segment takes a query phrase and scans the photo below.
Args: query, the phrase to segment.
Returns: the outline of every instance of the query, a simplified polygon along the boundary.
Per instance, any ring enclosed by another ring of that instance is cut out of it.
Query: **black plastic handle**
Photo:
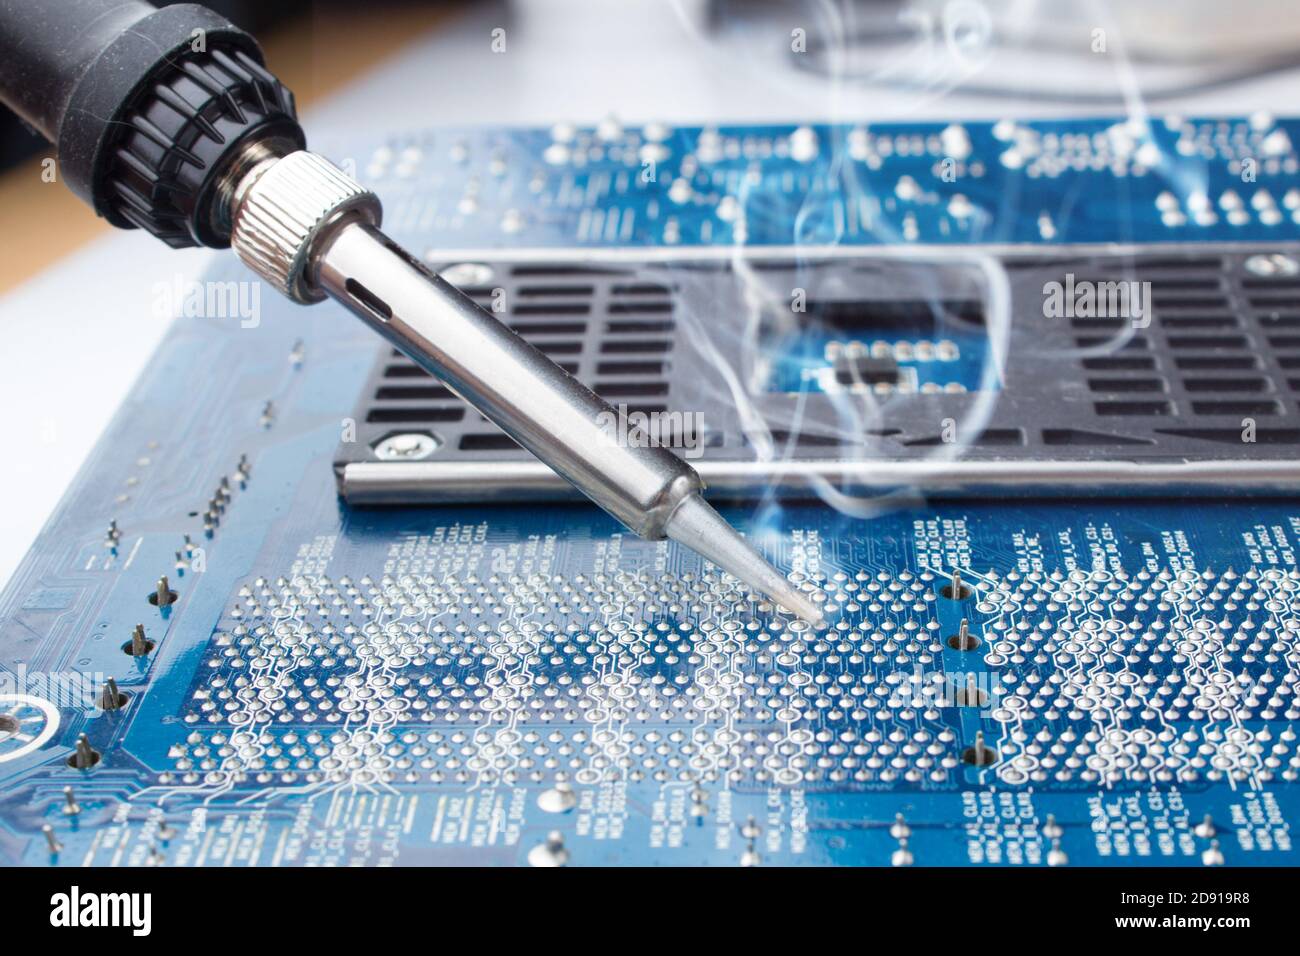
[[[262,52],[252,37],[212,11],[190,3],[157,9],[143,0],[0,0],[0,100],[56,145],[63,180],[115,226],[144,228],[174,246],[228,244],[228,225],[212,214],[212,195],[225,164],[253,138],[280,138],[300,147],[305,143],[290,94],[264,66]]]

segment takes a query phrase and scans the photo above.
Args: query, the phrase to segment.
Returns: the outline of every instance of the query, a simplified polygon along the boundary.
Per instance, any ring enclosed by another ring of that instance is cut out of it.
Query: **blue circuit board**
[[[183,315],[0,599],[0,862],[38,865],[567,864],[1295,865],[1300,667],[1300,504],[1290,500],[932,502],[860,520],[824,504],[766,501],[725,514],[827,611],[820,630],[780,613],[678,546],[640,541],[587,505],[353,509],[337,498],[331,460],[382,345],[333,303],[302,310],[265,293],[257,322]],[[667,205],[643,191],[634,202],[611,179],[586,202],[547,204],[588,173],[562,169],[549,175],[511,240],[466,218],[453,227],[439,198],[418,215],[389,178],[399,235],[483,242],[666,242]],[[994,128],[965,127],[993,190],[962,186],[973,202],[1017,182],[1061,211],[1052,242],[1095,237],[1121,215],[1090,189],[993,162]],[[1176,227],[1179,238],[1296,234],[1283,180],[1294,181],[1294,155],[1255,184],[1273,191],[1284,221]],[[585,212],[659,206],[605,241],[575,231]],[[473,135],[546,164],[552,132],[481,131]],[[732,241],[703,203],[679,214],[679,241]],[[978,236],[1033,243],[1027,218],[994,210]],[[1123,221],[1144,240],[1175,232],[1134,198]],[[1296,125],[1224,121],[1226,140],[1252,144]],[[954,234],[945,200],[916,221],[925,242]],[[743,171],[725,143],[774,142],[776,129],[727,133],[719,163]],[[1228,166],[1192,156],[1217,204]],[[661,137],[676,164],[701,133],[676,130]],[[902,129],[876,171],[897,180]],[[1127,176],[1125,187],[1155,201],[1155,179]],[[933,128],[906,162],[929,168]],[[747,241],[778,241],[753,219]],[[1155,138],[1174,147],[1182,134],[1160,125]],[[482,185],[495,203],[527,200]],[[433,134],[408,142],[452,144],[455,135]],[[411,157],[410,188],[428,170]],[[136,624],[148,653],[131,655]],[[1043,139],[1065,124],[1031,124]],[[121,695],[103,707],[110,677]],[[401,163],[402,146],[376,153]]]
[[[772,336],[765,346],[762,359],[766,367],[764,387],[771,392],[836,392],[861,390],[918,392],[971,391],[998,385],[996,381],[986,383],[986,369],[990,366],[988,340],[982,329],[958,328],[942,329],[940,338],[915,339],[897,332],[865,340],[813,329]]]
[[[335,157],[381,192],[388,210],[387,227],[400,239],[460,248],[523,247],[929,245],[1286,241],[1300,238],[1299,121],[1259,116],[1249,119],[1085,119],[953,124],[934,123],[670,128],[659,124],[626,128],[612,121],[594,128],[462,129],[399,137],[375,149],[343,147]]]

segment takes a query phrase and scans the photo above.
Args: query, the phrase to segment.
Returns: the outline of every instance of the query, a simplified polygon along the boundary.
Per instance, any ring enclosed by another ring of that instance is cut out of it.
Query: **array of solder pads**
[[[468,128],[397,137],[377,150],[339,147],[349,163],[390,198],[389,228],[432,249],[512,247],[883,246],[992,244],[1046,246],[1120,242],[1285,241],[1300,237],[1300,198],[1296,146],[1300,122],[1261,114],[1248,118],[1198,119],[1163,117],[1015,122],[674,127],[654,123],[629,127],[610,121],[589,129],[562,124],[542,129]]]

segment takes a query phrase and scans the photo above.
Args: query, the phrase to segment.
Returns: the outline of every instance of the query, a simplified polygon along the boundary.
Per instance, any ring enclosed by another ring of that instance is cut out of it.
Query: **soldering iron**
[[[619,441],[604,424],[614,412],[606,402],[383,233],[379,198],[324,158],[308,150],[290,91],[267,68],[255,39],[212,11],[192,3],[158,8],[140,0],[0,0],[0,99],[55,146],[61,178],[102,217],[118,228],[140,228],[173,247],[228,247],[263,280],[296,303],[310,304],[332,297],[631,530],[648,539],[670,538],[696,551],[752,588],[812,622],[821,620],[820,610],[744,540],[702,497],[703,482],[691,465],[653,442]]]

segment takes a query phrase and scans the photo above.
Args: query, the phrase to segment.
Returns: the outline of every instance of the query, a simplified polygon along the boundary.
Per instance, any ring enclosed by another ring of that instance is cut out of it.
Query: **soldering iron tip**
[[[681,503],[671,516],[666,529],[668,537],[690,548],[756,590],[813,624],[819,624],[823,618],[822,611],[788,581],[778,570],[773,567],[699,495],[693,495]]]

